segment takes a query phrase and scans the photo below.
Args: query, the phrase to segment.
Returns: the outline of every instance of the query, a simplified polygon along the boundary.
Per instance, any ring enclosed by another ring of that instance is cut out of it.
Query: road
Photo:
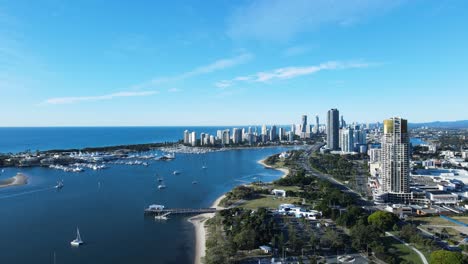
[[[318,178],[324,179],[330,182],[343,192],[347,192],[355,195],[361,205],[369,206],[373,206],[373,203],[363,198],[360,193],[357,192],[335,179],[331,176],[320,172],[310,166],[308,157],[314,152],[318,152],[321,147],[325,145],[325,143],[316,143],[309,148],[305,150],[301,157],[299,159],[299,164],[307,173],[312,175]]]
[[[429,263],[424,255],[424,254],[414,247],[400,239],[400,238],[394,235],[389,232],[385,232],[386,235],[389,236],[390,236],[407,246],[417,253],[421,259],[424,264],[429,264]]]

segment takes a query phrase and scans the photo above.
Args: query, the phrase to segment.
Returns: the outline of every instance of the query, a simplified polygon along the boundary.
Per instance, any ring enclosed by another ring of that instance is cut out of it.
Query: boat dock
[[[164,214],[168,213],[171,214],[188,215],[192,215],[206,213],[214,213],[218,210],[215,208],[180,208],[164,209],[152,208],[148,208],[146,209],[145,210],[145,214]]]

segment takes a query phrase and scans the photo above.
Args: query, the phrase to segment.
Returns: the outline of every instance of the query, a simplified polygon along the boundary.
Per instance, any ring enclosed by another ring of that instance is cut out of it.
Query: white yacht
[[[158,189],[165,189],[166,187],[167,186],[163,183],[162,182],[159,186],[158,184]]]
[[[202,169],[207,169],[209,167],[205,166],[202,166]]]
[[[173,175],[177,175],[181,174],[181,172],[177,170],[176,169],[173,173]]]
[[[76,239],[75,239],[69,243],[73,246],[79,246],[83,244],[84,242],[82,241],[78,227],[77,228],[77,235]]]

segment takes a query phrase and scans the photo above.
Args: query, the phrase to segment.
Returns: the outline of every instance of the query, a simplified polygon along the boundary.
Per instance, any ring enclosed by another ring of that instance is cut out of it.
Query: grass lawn
[[[243,204],[239,206],[248,209],[269,208],[273,209],[277,209],[280,204],[289,203],[301,202],[301,198],[294,197],[276,198],[275,196],[271,195],[262,195],[260,198],[247,201]]]
[[[421,224],[428,225],[436,225],[453,226],[457,226],[456,224],[437,216],[432,216],[434,217],[417,217],[413,218],[415,223],[417,222]],[[452,218],[464,223],[468,223],[468,216],[454,216],[450,218]]]
[[[279,189],[287,191],[295,191],[293,192],[301,191],[300,187],[296,186],[285,186],[273,185],[274,190],[275,189]]]
[[[413,250],[392,237],[384,237],[382,238],[381,238],[384,245],[388,250],[388,254],[392,256],[396,259],[398,263],[402,262],[404,260],[410,263],[421,264],[422,264],[422,262],[419,256]]]

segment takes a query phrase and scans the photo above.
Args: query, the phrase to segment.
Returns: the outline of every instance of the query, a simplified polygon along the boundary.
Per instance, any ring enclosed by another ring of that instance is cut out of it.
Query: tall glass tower
[[[328,111],[327,116],[327,129],[326,127],[327,135],[327,145],[328,149],[333,150],[338,150],[339,146],[339,111],[336,109],[332,109]]]

